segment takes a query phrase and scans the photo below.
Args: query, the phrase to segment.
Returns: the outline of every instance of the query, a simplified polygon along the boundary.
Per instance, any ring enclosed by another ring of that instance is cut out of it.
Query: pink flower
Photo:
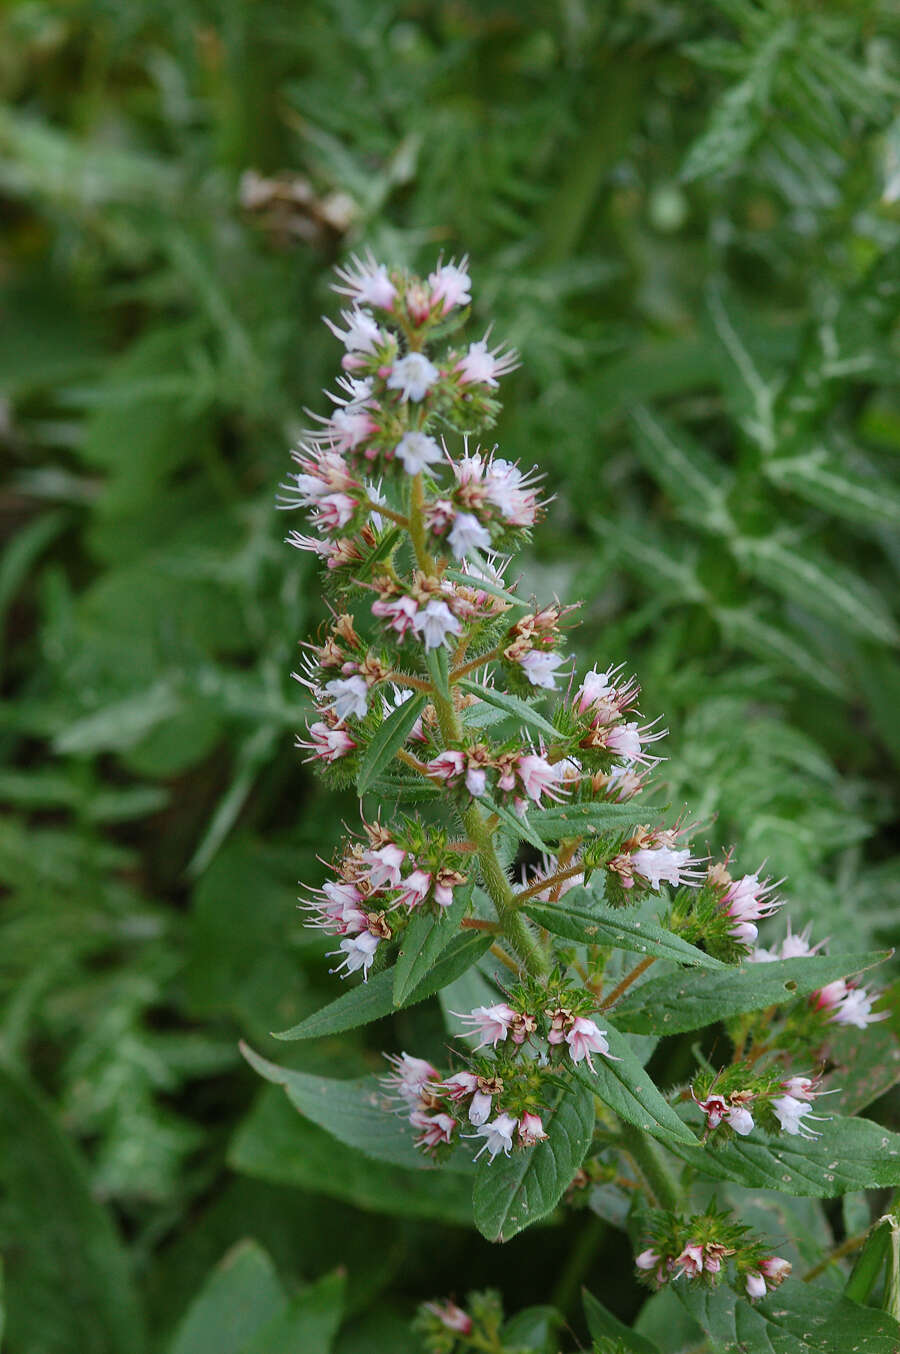
[[[601,1031],[593,1020],[578,1016],[564,1037],[570,1048],[571,1060],[576,1064],[585,1058],[591,1071],[595,1071],[591,1056],[592,1051],[611,1058],[605,1031]]]
[[[435,1083],[434,1089],[437,1094],[444,1096],[454,1102],[459,1102],[476,1091],[478,1083],[478,1077],[473,1073],[463,1070],[447,1078],[442,1082]]]
[[[372,416],[374,409],[362,407],[356,408],[349,407],[336,409],[325,428],[336,451],[343,453],[356,450],[367,438],[378,431],[378,425]]]
[[[343,331],[327,317],[323,317],[325,323],[335,337],[341,341],[348,353],[372,353],[382,340],[381,332],[373,316],[366,310],[355,308],[351,311],[341,311],[341,318],[347,328]]]
[[[837,979],[812,994],[810,1001],[817,1009],[830,1010],[835,1009],[848,993],[849,989],[844,979]]]
[[[490,547],[491,539],[488,531],[472,513],[460,512],[455,515],[448,537],[448,541],[454,554],[461,559],[472,549],[486,549]]]
[[[762,1261],[759,1267],[761,1272],[770,1283],[779,1284],[792,1272],[792,1264],[784,1258],[773,1256]]]
[[[469,304],[471,300],[471,280],[467,271],[468,257],[464,255],[458,266],[452,258],[449,264],[439,263],[438,268],[428,276],[432,305],[441,305],[441,314],[445,315],[456,306]]]
[[[433,1149],[443,1143],[450,1143],[455,1126],[455,1121],[451,1116],[441,1113],[431,1115],[421,1110],[413,1110],[409,1117],[409,1122],[415,1127],[419,1128],[423,1131],[416,1140],[415,1145],[428,1149]]]
[[[385,266],[377,263],[372,254],[368,253],[365,261],[352,254],[349,265],[335,270],[344,285],[333,287],[336,292],[350,297],[355,302],[366,303],[388,311],[392,309],[396,290],[389,277]]]
[[[710,1130],[715,1130],[726,1116],[728,1109],[727,1101],[721,1095],[710,1095],[706,1100],[695,1102],[707,1117],[707,1125]]]
[[[466,1135],[470,1137],[485,1137],[485,1142],[473,1158],[477,1161],[486,1149],[492,1161],[501,1151],[508,1157],[512,1146],[512,1135],[516,1128],[516,1119],[505,1113],[497,1116],[489,1123],[484,1124],[479,1127],[474,1135]]]
[[[481,1006],[474,1008],[469,1015],[451,1012],[464,1023],[470,1025],[481,1037],[481,1041],[476,1047],[482,1047],[490,1043],[495,1048],[498,1042],[505,1040],[512,1024],[516,1017],[516,1012],[505,1003],[499,1003],[489,1007]]]
[[[603,744],[608,750],[632,763],[649,766],[657,763],[658,759],[653,758],[642,749],[644,744],[657,741],[666,736],[667,730],[652,731],[652,726],[648,725],[641,727],[635,722],[614,725],[608,729],[604,735]]]
[[[320,760],[331,763],[347,755],[357,746],[345,727],[332,727],[322,721],[317,721],[308,726],[310,741],[297,740],[295,746],[311,750],[311,756],[305,761]]]
[[[762,918],[770,916],[782,906],[782,901],[772,896],[777,884],[768,880],[760,881],[758,873],[753,873],[731,883],[720,899],[720,905],[727,915],[734,919],[735,925],[730,928],[731,934],[745,944],[750,944],[756,937],[758,933],[755,923]]]
[[[547,1138],[540,1116],[531,1112],[525,1112],[519,1121],[518,1132],[519,1139],[523,1146],[531,1146]]]
[[[317,529],[328,532],[333,532],[343,527],[353,516],[357,506],[354,500],[344,493],[336,492],[321,497],[317,501],[314,519]]]
[[[460,1308],[449,1300],[442,1304],[434,1302],[425,1303],[423,1307],[439,1320],[449,1330],[466,1335],[470,1334],[473,1326],[472,1319]]]
[[[781,1084],[784,1091],[789,1095],[797,1099],[811,1102],[816,1096],[823,1093],[813,1089],[820,1084],[820,1078],[811,1078],[804,1076],[796,1075],[784,1080]]]
[[[759,1272],[749,1272],[746,1276],[746,1290],[750,1298],[755,1299],[760,1298],[765,1296],[767,1290],[765,1278]]]
[[[604,673],[599,673],[596,668],[587,673],[575,697],[575,707],[579,714],[591,713],[594,725],[605,725],[619,718],[636,700],[640,690],[638,683],[632,678],[624,681],[621,687],[617,687],[616,682],[625,664],[611,665]]]
[[[398,1055],[384,1055],[396,1070],[381,1079],[382,1085],[395,1094],[410,1107],[416,1106],[426,1085],[438,1075],[437,1070],[425,1060],[413,1057],[404,1052]]]
[[[498,378],[515,369],[518,365],[517,355],[512,350],[504,351],[499,347],[489,351],[486,340],[470,343],[467,353],[457,364],[456,371],[461,385],[476,383],[496,387],[498,383]]]
[[[425,900],[431,886],[432,876],[428,873],[420,869],[416,869],[403,879],[399,884],[400,892],[396,901],[411,910],[418,906]]]
[[[562,796],[555,790],[563,779],[565,772],[561,763],[551,764],[543,757],[533,754],[517,757],[515,765],[523,788],[529,799],[539,805],[544,794],[554,801],[559,801]]]
[[[427,771],[434,777],[447,781],[455,780],[463,773],[466,761],[463,751],[451,749],[441,753],[427,763]]]
[[[566,660],[566,656],[534,649],[528,652],[519,662],[530,684],[546,690],[555,690],[557,678],[556,671]]]
[[[394,843],[389,843],[376,850],[369,850],[363,853],[362,860],[369,865],[369,879],[373,888],[378,889],[386,887],[395,888],[400,884],[401,876],[400,867],[406,857],[406,852]]]
[[[648,1248],[635,1257],[635,1264],[638,1269],[645,1271],[653,1269],[660,1264],[661,1258],[654,1249]]]
[[[474,798],[478,798],[484,794],[486,789],[486,770],[476,765],[468,765],[466,772],[465,781],[468,792]]]
[[[696,1243],[686,1245],[674,1262],[678,1269],[678,1273],[683,1274],[690,1278],[696,1277],[703,1271],[703,1251],[702,1246]]]
[[[399,598],[386,601],[376,600],[372,605],[371,610],[373,615],[381,619],[389,620],[389,628],[395,632],[401,640],[414,625],[418,611],[417,604],[412,598],[404,596]]]
[[[427,466],[439,461],[441,457],[441,449],[434,438],[417,430],[412,430],[405,433],[397,445],[395,452],[407,473],[413,475],[420,473]]]

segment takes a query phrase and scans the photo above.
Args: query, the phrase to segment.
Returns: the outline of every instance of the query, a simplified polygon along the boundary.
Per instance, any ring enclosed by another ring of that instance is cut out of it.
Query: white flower
[[[631,857],[633,870],[646,880],[654,891],[658,891],[663,880],[675,887],[683,884],[694,885],[702,882],[704,876],[690,867],[696,863],[689,849],[674,849],[668,846],[663,845],[652,849],[640,849],[634,852]]]
[[[329,952],[333,954],[343,953],[344,957],[336,968],[329,972],[341,974],[342,978],[362,968],[364,981],[367,981],[368,971],[372,964],[380,939],[367,931],[359,935],[342,940],[338,951]],[[341,973],[342,968],[345,972]]]
[[[532,685],[549,690],[556,690],[556,670],[566,661],[565,656],[553,653],[549,653],[538,650],[532,650],[520,660],[520,665],[523,669],[527,678]]]
[[[469,1137],[485,1137],[485,1142],[473,1158],[477,1160],[486,1149],[493,1160],[501,1151],[508,1156],[512,1147],[513,1136],[518,1120],[507,1114],[503,1113],[496,1116],[494,1120],[480,1126],[475,1134],[465,1135]]]
[[[374,889],[379,889],[384,887],[395,888],[399,886],[401,879],[400,867],[406,856],[406,852],[394,843],[389,843],[376,850],[366,850],[361,857],[369,867],[369,881]]]
[[[441,458],[441,450],[436,440],[432,437],[419,431],[408,431],[401,439],[396,448],[396,456],[402,463],[407,473],[414,475],[420,473],[426,466],[434,463]]]
[[[471,513],[458,513],[455,518],[448,537],[449,543],[454,553],[459,558],[463,558],[470,549],[484,549],[490,547],[490,535],[486,528]]]
[[[477,1127],[486,1123],[491,1113],[492,1095],[482,1091],[477,1091],[473,1094],[470,1104],[468,1114],[469,1121],[472,1125]]]
[[[364,718],[367,711],[367,699],[368,689],[365,681],[361,676],[355,675],[348,678],[334,679],[325,684],[325,691],[334,697],[334,709],[338,720],[344,720],[351,714],[359,718]]]
[[[421,401],[430,387],[438,380],[440,374],[437,368],[421,353],[413,352],[396,361],[387,380],[387,388],[401,391],[403,402],[410,400],[417,402]]]
[[[754,1121],[751,1113],[745,1107],[739,1105],[729,1107],[724,1117],[732,1129],[741,1136],[745,1136],[751,1132],[754,1126]]]
[[[438,648],[448,634],[459,634],[461,627],[460,622],[452,613],[446,602],[432,599],[424,608],[418,611],[412,623],[415,633],[423,638],[426,650]]]
[[[764,1297],[767,1290],[765,1278],[760,1274],[755,1272],[751,1272],[746,1275],[746,1289],[748,1296],[754,1299]]]
[[[471,766],[466,770],[465,783],[469,794],[476,798],[484,795],[486,788],[486,771],[480,767]]]
[[[798,1135],[811,1140],[821,1135],[802,1122],[803,1116],[811,1114],[812,1106],[809,1102],[798,1099],[789,1093],[772,1099],[771,1107],[779,1122],[782,1131],[789,1135]]]
[[[367,311],[356,308],[352,312],[342,311],[341,317],[346,326],[346,330],[340,330],[328,317],[323,317],[327,326],[335,336],[342,341],[348,353],[356,352],[371,353],[381,341],[381,334],[377,323],[372,315]]]
[[[570,1054],[573,1064],[585,1059],[591,1071],[595,1071],[591,1056],[592,1051],[615,1060],[610,1053],[605,1031],[601,1031],[593,1020],[583,1017],[577,1017],[565,1037],[570,1049]]]

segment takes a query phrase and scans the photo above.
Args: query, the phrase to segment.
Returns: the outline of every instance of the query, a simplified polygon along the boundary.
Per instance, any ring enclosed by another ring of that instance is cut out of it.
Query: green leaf
[[[6,1253],[6,1332],[12,1348],[19,1350],[53,1349],[64,1354],[120,1354],[125,1349],[139,1354],[146,1347],[143,1322],[127,1257],[109,1216],[92,1195],[84,1164],[71,1139],[63,1135],[43,1098],[27,1082],[0,1066],[0,1250]]]
[[[727,534],[734,528],[725,502],[730,488],[729,479],[721,464],[682,429],[642,406],[632,409],[631,417],[636,432],[635,445],[646,468],[667,492],[686,519],[700,524],[705,530]]]
[[[242,1348],[241,1354],[330,1354],[343,1314],[346,1277],[340,1270],[324,1277],[288,1302],[284,1310],[257,1332],[249,1344]]]
[[[469,881],[456,889],[452,905],[437,916],[426,913],[414,915],[403,936],[394,969],[393,1004],[398,1007],[403,1005],[408,997],[425,978],[438,957],[459,933],[459,924],[467,912],[471,899],[473,884],[471,877]]]
[[[609,1311],[587,1289],[582,1288],[582,1300],[589,1333],[594,1340],[611,1339],[617,1342],[624,1354],[659,1354],[657,1346],[650,1340],[625,1325]]]
[[[674,1034],[696,1029],[747,1012],[785,1003],[808,994],[839,978],[858,973],[883,961],[886,954],[873,953],[802,957],[769,963],[751,963],[716,974],[696,973],[661,978],[644,983],[615,1009],[616,1022],[624,1031],[648,1034]]]
[[[720,280],[707,288],[706,297],[707,312],[718,346],[716,350],[723,393],[735,407],[740,426],[746,437],[766,455],[772,455],[778,446],[774,406],[783,380],[780,376],[769,375],[771,364],[760,342],[750,342],[751,330],[735,300]]]
[[[592,1054],[593,1073],[584,1060],[574,1070],[580,1081],[621,1118],[666,1143],[697,1144],[696,1135],[681,1120],[659,1091],[625,1037],[602,1015],[597,1017],[597,1023],[605,1030],[612,1057]]]
[[[278,1087],[267,1087],[240,1125],[229,1147],[228,1162],[232,1170],[273,1184],[298,1188],[378,1213],[407,1218],[431,1219],[468,1226],[472,1224],[471,1185],[458,1171],[409,1169],[381,1162],[375,1171],[370,1160],[296,1112]]]
[[[776,1293],[754,1305],[724,1285],[712,1290],[691,1284],[672,1286],[683,1305],[709,1335],[717,1354],[849,1354],[895,1354],[900,1344],[900,1325],[887,1315],[842,1298],[831,1302],[820,1290],[789,1280],[790,1291]]]
[[[458,684],[463,690],[477,697],[530,727],[545,737],[558,740],[560,736],[559,731],[543,716],[525,701],[507,692],[479,684],[467,678],[462,678]]]
[[[868,1120],[835,1116],[816,1126],[823,1136],[812,1140],[782,1134],[772,1139],[756,1130],[746,1138],[733,1137],[729,1142],[716,1144],[713,1138],[706,1148],[673,1146],[675,1153],[713,1179],[732,1180],[754,1189],[771,1189],[798,1196],[829,1198],[856,1190],[900,1185],[900,1134],[893,1133]]]
[[[357,790],[360,795],[364,794],[372,782],[389,763],[398,749],[402,746],[426,704],[426,695],[418,692],[391,713],[378,728],[362,758],[357,778]]]
[[[776,618],[760,616],[756,610],[748,606],[726,608],[718,606],[713,609],[713,614],[728,641],[762,657],[793,677],[797,676],[832,695],[846,697],[848,689],[846,680],[832,667],[827,659],[802,643]]]
[[[773,458],[765,463],[764,468],[768,477],[781,488],[786,489],[840,517],[870,525],[900,526],[900,488],[882,477],[867,477],[849,472],[822,447],[817,447],[801,455],[783,459]]]
[[[900,1247],[900,1226],[894,1217],[886,1215],[878,1219],[871,1228],[864,1244],[857,1256],[844,1290],[844,1297],[852,1301],[865,1303],[880,1273],[887,1263],[889,1270],[897,1266]]]
[[[233,1247],[214,1270],[179,1325],[167,1354],[244,1354],[251,1340],[270,1322],[282,1314],[286,1304],[285,1294],[270,1258],[254,1240],[244,1240]]]
[[[292,1040],[320,1037],[352,1029],[388,1015],[395,1009],[393,998],[394,973],[392,969],[387,969],[344,993],[330,1004],[313,1013],[295,1026],[274,1035],[277,1039]],[[417,1003],[433,995],[468,969],[491,945],[491,935],[471,933],[457,936],[438,957],[431,971],[400,1005],[406,1007]]]
[[[635,823],[648,812],[646,805],[641,809],[630,803],[590,802],[589,803],[561,804],[531,811],[528,818],[534,830],[542,840],[542,844],[551,844],[578,836],[594,836],[606,832],[619,832]]]
[[[737,559],[750,573],[787,598],[850,633],[885,644],[896,644],[900,636],[900,630],[881,597],[865,580],[845,566],[805,547],[789,546],[773,537],[744,537],[733,539],[732,548]]]
[[[414,1133],[405,1119],[396,1113],[396,1103],[385,1093],[377,1076],[343,1080],[318,1076],[281,1067],[264,1059],[242,1042],[240,1046],[244,1057],[259,1074],[274,1084],[283,1086],[291,1102],[300,1113],[347,1145],[378,1161],[384,1161],[410,1169],[430,1169],[429,1158],[414,1146]],[[466,1170],[469,1164],[459,1154],[441,1169]]]
[[[445,646],[442,644],[426,651],[426,663],[432,683],[437,691],[446,699],[450,699],[448,654]]]
[[[475,587],[507,602],[510,606],[522,609],[528,609],[530,603],[522,598],[517,596],[480,574],[474,575],[455,568],[448,568],[445,572],[446,577],[467,587]]]
[[[599,907],[592,903],[592,896],[588,889],[571,889],[557,904],[529,900],[521,908],[535,922],[552,933],[583,944],[613,946],[630,952],[667,958],[680,963],[714,969],[724,968],[722,963],[664,928],[655,921],[630,919],[627,913],[620,910]]]
[[[510,832],[514,841],[526,840],[539,851],[544,851],[544,843],[531,827],[527,814],[520,815],[493,800],[487,795],[479,796],[477,802],[490,814],[496,816],[499,820]]]
[[[548,1112],[541,1114],[549,1138],[529,1148],[514,1147],[508,1158],[501,1155],[491,1160],[486,1152],[477,1163],[473,1202],[476,1226],[489,1241],[505,1241],[551,1212],[559,1201],[581,1163],[592,1139],[594,1122],[593,1096],[577,1081],[572,1081],[564,1088],[557,1088]]]

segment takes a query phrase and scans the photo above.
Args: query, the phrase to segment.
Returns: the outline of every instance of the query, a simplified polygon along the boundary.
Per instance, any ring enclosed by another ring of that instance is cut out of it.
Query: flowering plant
[[[861,1103],[835,1083],[835,1034],[885,1019],[865,975],[880,954],[824,954],[824,943],[790,930],[774,949],[759,946],[759,924],[781,910],[780,884],[692,846],[692,825],[659,802],[654,777],[665,731],[639,711],[640,686],[620,661],[605,661],[579,677],[566,647],[576,608],[524,597],[509,564],[545,510],[539,476],[478,442],[498,419],[498,379],[516,366],[515,355],[487,335],[467,344],[458,338],[471,296],[467,261],[442,263],[425,280],[366,258],[339,270],[337,290],[348,300],[339,325],[326,321],[345,349],[333,412],[306,433],[282,492],[282,506],[304,510],[311,525],[287,540],[320,558],[332,616],[295,673],[316,707],[298,746],[332,785],[355,784],[361,800],[361,830],[347,839],[323,883],[302,898],[309,924],[333,937],[334,974],[354,984],[281,1038],[302,1039],[339,1033],[438,995],[452,1040],[440,1067],[416,1050],[389,1051],[384,1075],[345,1083],[282,1069],[246,1049],[248,1059],[309,1118],[369,1157],[407,1167],[435,1167],[473,1181],[473,1222],[489,1240],[503,1241],[559,1208],[588,1205],[629,1232],[636,1278],[658,1291],[670,1285],[715,1339],[728,1324],[765,1333],[772,1308],[736,1317],[737,1303],[757,1304],[791,1275],[791,1261],[709,1194],[712,1184],[826,1198],[870,1186],[900,1185],[900,1138],[838,1111]],[[658,1084],[660,1039],[719,1024],[728,1037],[695,1047],[695,1065],[681,1084]],[[431,1304],[423,1319],[434,1349],[503,1347],[473,1342],[474,1317],[451,1301]],[[872,1351],[889,1327],[881,1315],[871,1317]]]

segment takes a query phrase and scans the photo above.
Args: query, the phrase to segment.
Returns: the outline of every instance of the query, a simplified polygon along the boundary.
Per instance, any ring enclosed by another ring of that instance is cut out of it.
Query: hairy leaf
[[[593,1099],[588,1089],[575,1080],[563,1088],[556,1088],[548,1113],[541,1114],[549,1138],[528,1148],[514,1147],[509,1157],[499,1155],[492,1160],[486,1152],[477,1163],[473,1201],[476,1226],[490,1241],[505,1241],[551,1212],[570,1183],[590,1144],[594,1122]]]
[[[607,1057],[599,1053],[592,1054],[593,1072],[584,1060],[574,1069],[579,1080],[621,1118],[668,1144],[696,1144],[696,1136],[678,1116],[659,1091],[625,1037],[608,1020],[603,1013],[596,1017],[597,1025],[605,1031],[611,1056]]]
[[[426,704],[425,693],[414,693],[412,697],[390,713],[377,730],[362,758],[357,778],[357,790],[360,795],[364,794],[382,770],[387,767],[397,750],[402,746]]]
[[[466,914],[470,904],[473,884],[471,879],[464,885],[457,887],[452,904],[437,917],[426,913],[415,914],[404,934],[394,967],[393,1004],[398,1007],[403,1005],[419,984],[423,983],[438,957],[459,933],[459,923]]]
[[[600,907],[592,902],[592,896],[587,889],[572,889],[557,903],[528,900],[521,909],[536,923],[555,934],[583,944],[613,946],[630,952],[667,958],[679,963],[713,969],[725,967],[721,962],[667,930],[655,921],[632,920],[626,911]]]

